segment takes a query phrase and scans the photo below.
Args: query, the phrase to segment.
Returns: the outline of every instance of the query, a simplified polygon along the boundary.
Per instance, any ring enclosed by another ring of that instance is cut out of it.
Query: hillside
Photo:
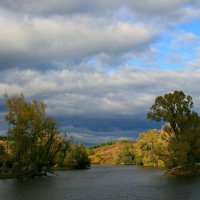
[[[116,161],[120,152],[123,150],[126,145],[130,145],[134,143],[131,141],[116,141],[114,142],[110,142],[103,144],[99,145],[89,148],[89,157],[91,161],[91,164],[116,164]]]

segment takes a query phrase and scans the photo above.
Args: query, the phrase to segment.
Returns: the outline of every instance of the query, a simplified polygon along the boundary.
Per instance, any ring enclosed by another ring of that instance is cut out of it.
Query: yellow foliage
[[[96,155],[92,156],[89,157],[92,164],[101,164],[102,162],[102,158],[100,156]]]

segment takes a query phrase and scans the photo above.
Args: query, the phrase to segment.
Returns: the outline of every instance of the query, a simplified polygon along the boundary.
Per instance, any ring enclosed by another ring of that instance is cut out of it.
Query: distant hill
[[[113,141],[111,142],[105,143],[91,147],[89,149],[89,157],[91,161],[91,164],[116,164],[116,161],[120,152],[122,151],[127,144],[132,144],[135,142],[133,141]]]

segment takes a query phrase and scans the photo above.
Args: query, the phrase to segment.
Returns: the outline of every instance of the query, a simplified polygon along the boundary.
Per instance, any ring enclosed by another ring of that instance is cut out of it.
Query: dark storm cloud
[[[186,4],[191,4],[199,1],[177,0],[161,0],[163,1],[155,0],[146,0],[145,3],[139,0],[133,0],[135,1],[127,0],[122,1],[120,0],[115,0],[117,1],[109,0],[105,1],[105,0],[100,1],[96,0],[91,1],[89,0],[73,0],[75,1],[67,0],[28,0],[30,1],[22,0],[1,0],[0,3],[3,8],[9,10],[17,12],[23,12],[29,14],[62,14],[69,15],[67,14],[77,13],[96,12],[100,11],[105,13],[110,10],[119,9],[125,7],[144,13],[153,14],[163,14],[167,12],[170,12]]]

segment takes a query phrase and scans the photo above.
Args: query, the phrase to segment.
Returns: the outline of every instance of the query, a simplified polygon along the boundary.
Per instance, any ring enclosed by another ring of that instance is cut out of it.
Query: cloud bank
[[[36,98],[44,101],[47,105],[47,114],[56,118],[62,129],[68,130],[75,138],[80,139],[87,143],[96,143],[118,138],[135,138],[138,132],[158,125],[146,121],[146,113],[156,96],[176,90],[182,90],[193,97],[196,111],[199,110],[199,91],[198,87],[200,78],[199,68],[200,58],[199,48],[200,44],[200,33],[197,28],[200,23],[200,0],[194,0],[148,0],[144,2],[139,0],[116,0],[99,1],[61,0],[32,0],[28,1],[22,0],[0,0],[0,114],[0,134],[6,131],[6,125],[2,117],[6,110],[3,104],[3,93],[8,92],[23,92],[28,100]]]

